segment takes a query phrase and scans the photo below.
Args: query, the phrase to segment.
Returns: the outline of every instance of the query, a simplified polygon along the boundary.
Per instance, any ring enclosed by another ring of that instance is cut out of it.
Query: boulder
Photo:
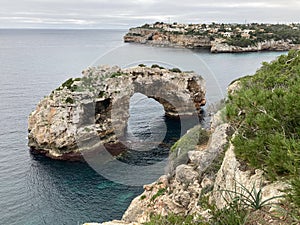
[[[190,185],[188,184],[192,183],[198,178],[199,174],[195,171],[194,172],[194,168],[188,165],[181,165],[176,168],[176,172],[175,179],[180,183],[183,185]]]

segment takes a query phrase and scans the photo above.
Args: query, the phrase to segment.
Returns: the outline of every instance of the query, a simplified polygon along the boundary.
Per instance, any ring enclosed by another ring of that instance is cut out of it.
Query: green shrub
[[[288,194],[288,199],[292,201],[290,202],[292,202],[298,207],[296,207],[299,213],[300,199],[300,177],[297,177],[291,181],[292,188]],[[300,221],[300,214],[298,214],[298,218]]]
[[[156,194],[151,197],[150,201],[153,201],[158,197],[162,195],[166,192],[166,189],[164,188],[160,188]]]
[[[262,169],[271,180],[275,180],[281,177],[293,180],[292,184],[294,189],[293,201],[300,206],[299,186],[300,164],[300,64],[300,51],[290,51],[288,55],[282,55],[275,61],[271,63],[264,63],[261,69],[257,71],[254,76],[245,78],[240,80],[240,89],[231,95],[229,95],[229,100],[226,105],[227,117],[238,132],[233,141],[237,157],[244,160],[253,167]]]
[[[120,72],[114,72],[116,73],[112,73],[110,77],[113,78],[121,76],[127,75],[127,74]]]
[[[242,47],[246,47],[251,46],[256,44],[256,41],[246,38],[240,37],[235,37],[231,38],[225,41],[225,43],[227,43],[229,45],[237,46]]]
[[[75,81],[79,81],[82,79],[80,78],[71,78],[69,79],[62,84],[59,88],[56,89],[59,90],[62,88],[66,87],[68,89],[73,92],[77,90],[78,86],[77,85],[73,85]]]
[[[166,216],[156,215],[152,215],[149,222],[144,223],[144,225],[184,225],[196,225],[194,224],[203,225],[208,223],[201,223],[197,221],[197,222],[194,221],[193,216],[186,216],[180,215],[170,214]]]
[[[61,86],[63,87],[67,87],[69,89],[73,83],[74,82],[73,78],[71,78],[69,79],[62,84]]]
[[[182,164],[186,164],[188,161],[188,152],[191,151],[195,150],[197,145],[203,145],[207,143],[209,139],[209,133],[199,125],[189,130],[190,131],[183,136],[172,146],[170,150],[170,154],[169,158],[170,160],[168,164],[168,169],[171,174],[173,173],[176,167]]]
[[[181,148],[181,151],[187,152],[193,150],[195,150],[196,145],[200,145],[205,144],[208,142],[209,137],[209,133],[204,129],[200,126],[195,126],[194,128],[190,129],[188,133],[187,133],[178,140],[171,148],[171,152],[173,152]]]
[[[86,127],[84,129],[85,132],[90,132],[92,130],[90,128]]]
[[[211,217],[208,224],[219,225],[235,225],[266,224],[270,224],[270,218],[272,218],[272,224],[299,224],[300,216],[297,209],[288,202],[273,203],[270,201],[276,198],[281,198],[284,196],[277,196],[273,197],[263,200],[262,185],[257,189],[253,184],[252,188],[248,189],[240,183],[236,182],[234,190],[219,190],[222,194],[223,199],[226,201],[226,206],[220,209],[213,203],[209,201],[209,197],[201,194],[199,203],[202,208],[209,209]],[[271,206],[274,210],[270,210]]]
[[[176,73],[181,73],[182,71],[178,68],[174,68],[169,70],[169,71]]]
[[[154,64],[150,67],[152,68],[156,68],[163,69],[165,68],[156,64]]]
[[[242,225],[246,224],[247,220],[248,217],[250,212],[239,204],[236,200],[231,202],[225,207],[221,209],[217,208],[215,204],[210,202],[208,196],[201,196],[199,203],[200,204],[202,208],[208,209],[211,216],[207,225]]]
[[[215,209],[215,211],[211,211],[213,215],[212,214],[211,223],[209,224],[220,225],[242,225],[246,224],[247,220],[248,217],[250,212],[247,209],[239,207],[238,203],[234,202],[228,206],[222,209]]]
[[[65,101],[65,102],[70,104],[74,104],[74,99],[70,98],[72,97],[67,97]]]
[[[118,72],[114,73],[112,73],[110,77],[113,78],[117,77],[122,76],[122,74]]]
[[[98,95],[99,98],[103,98],[105,96],[106,92],[104,91],[100,91]]]

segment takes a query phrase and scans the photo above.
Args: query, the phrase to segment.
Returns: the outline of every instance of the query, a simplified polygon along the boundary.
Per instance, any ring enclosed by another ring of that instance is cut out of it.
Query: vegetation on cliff
[[[206,145],[209,139],[209,133],[199,125],[192,128],[173,145],[170,150],[169,163],[169,172],[172,173],[176,168],[178,166],[182,164],[186,164],[188,161],[188,152],[194,150],[197,145],[199,146]]]
[[[263,186],[248,188],[241,183],[235,183],[242,189],[221,190],[232,197],[227,201],[227,207],[219,208],[209,197],[206,192],[199,196],[199,204],[203,210],[209,210],[209,221],[201,215],[193,216],[187,216],[180,214],[170,214],[163,216],[153,214],[147,225],[158,224],[196,224],[200,225],[219,224],[245,224],[249,225],[260,224],[299,224],[300,218],[299,212],[300,206],[300,93],[300,51],[290,51],[288,55],[281,56],[273,62],[264,64],[253,76],[248,76],[238,80],[231,89],[226,104],[226,114],[228,121],[235,131],[232,141],[236,155],[243,168],[248,171],[253,171],[260,168],[269,181],[282,181],[290,184],[290,189],[283,195],[270,197],[266,199],[262,198]],[[188,136],[175,144],[171,150],[175,150],[180,145],[183,150],[190,147],[186,141]],[[271,201],[277,198],[282,198],[277,204]],[[193,138],[193,134],[188,137]],[[197,144],[197,140],[192,143]]]
[[[269,41],[272,40],[276,41],[280,41],[280,40],[295,44],[300,44],[300,24],[285,25],[287,24],[265,24],[251,23],[253,24],[237,25],[231,25],[232,34],[227,36],[226,41],[224,41],[230,45],[234,45],[236,46],[245,47],[256,44],[259,42]],[[221,33],[220,38],[222,36],[222,32],[224,29],[220,28]],[[221,27],[226,27],[226,24]]]
[[[300,51],[290,51],[288,55],[282,55],[276,61],[269,63],[264,63],[261,69],[257,71],[255,75],[243,78],[239,80],[239,89],[229,95],[229,100],[227,104],[227,116],[230,121],[238,132],[233,141],[235,148],[235,152],[239,158],[245,161],[250,167],[263,169],[270,180],[289,180],[292,186],[289,197],[299,210],[300,204],[300,97]]]
[[[219,24],[215,23],[207,24],[180,24],[176,23],[170,24],[161,22],[157,22],[153,24],[146,24],[136,28],[130,29],[129,33],[125,36],[125,41],[130,42],[140,42],[145,43],[148,41],[153,44],[153,39],[157,39],[165,44],[170,41],[170,44],[180,45],[181,44],[176,42],[176,37],[180,38],[186,42],[186,39],[189,39],[191,43],[184,43],[188,47],[196,48],[199,47],[208,47],[210,41],[212,46],[214,43],[223,43],[232,46],[245,48],[248,47],[254,47],[261,43],[272,42],[274,45],[275,41],[279,47],[278,50],[285,50],[292,49],[296,45],[300,45],[300,24],[261,24],[257,23],[243,24]],[[203,40],[203,43],[200,43],[199,40]],[[198,38],[198,41],[193,40]]]

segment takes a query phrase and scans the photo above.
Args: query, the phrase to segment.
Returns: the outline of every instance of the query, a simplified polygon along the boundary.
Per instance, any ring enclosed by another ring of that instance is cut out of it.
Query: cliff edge
[[[106,224],[143,224],[147,225],[158,224],[197,224],[201,225],[218,224],[242,224],[253,225],[266,224],[287,225],[300,223],[300,181],[299,177],[300,163],[299,159],[300,149],[299,115],[300,109],[299,91],[300,63],[300,51],[290,51],[288,55],[283,55],[271,63],[264,63],[254,76],[245,77],[235,81],[228,87],[228,98],[224,107],[213,116],[210,129],[206,135],[202,127],[195,127],[188,131],[170,150],[170,167],[165,175],[161,176],[156,182],[144,186],[144,193],[134,199],[123,216],[122,221],[116,221]],[[210,138],[203,138],[208,134]]]

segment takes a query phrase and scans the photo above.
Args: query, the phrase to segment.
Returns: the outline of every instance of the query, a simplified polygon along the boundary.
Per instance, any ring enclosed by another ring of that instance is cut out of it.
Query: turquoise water
[[[169,67],[178,67],[184,70],[193,70],[199,73],[207,80],[208,104],[212,103],[224,97],[226,87],[231,80],[241,76],[254,73],[262,61],[269,61],[282,53],[274,52],[214,55],[206,51],[190,51],[181,49],[159,48],[147,46],[122,43],[122,36],[127,32],[123,30],[0,30],[0,122],[1,126],[0,137],[0,223],[13,225],[24,224],[28,225],[77,224],[88,221],[103,221],[120,218],[133,198],[142,192],[142,187],[128,186],[119,184],[108,180],[97,173],[85,163],[75,163],[54,161],[41,156],[34,156],[29,153],[27,145],[27,117],[41,99],[70,77],[76,77],[81,76],[81,71],[90,65],[105,63],[124,66],[135,65],[142,62],[147,64],[159,63]],[[164,126],[168,128],[166,143],[150,152],[130,152],[124,155],[122,160],[129,164],[149,164],[166,158],[168,154],[168,146],[178,138],[180,128],[176,122],[165,120],[162,109],[158,104],[142,96],[137,95],[131,102],[138,102],[132,106],[129,128],[130,135],[143,140],[148,138],[152,126]],[[145,114],[143,110],[147,110],[148,118]],[[155,116],[154,122],[149,120]]]

